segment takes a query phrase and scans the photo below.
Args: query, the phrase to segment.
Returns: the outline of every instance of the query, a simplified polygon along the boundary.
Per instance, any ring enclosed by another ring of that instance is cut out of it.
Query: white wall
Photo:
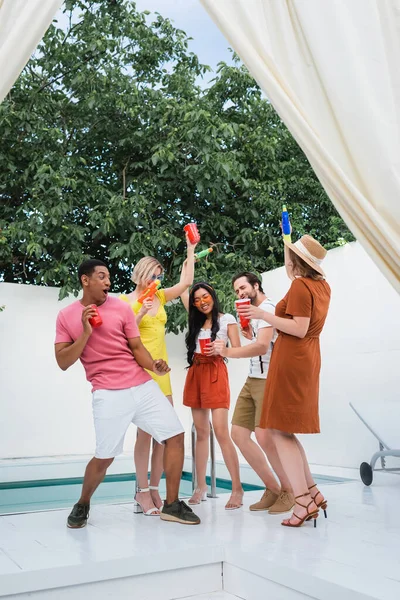
[[[311,462],[315,464],[356,467],[364,460],[369,460],[378,447],[378,443],[347,404],[351,401],[379,403],[386,398],[398,399],[400,416],[400,298],[359,244],[353,243],[329,251],[323,265],[332,291],[331,307],[321,339],[322,367],[321,373],[320,402],[321,435],[301,436]],[[265,291],[274,298],[280,299],[288,289],[288,281],[283,268],[264,274]],[[400,448],[400,421],[398,443]]]
[[[376,448],[375,440],[347,406],[351,399],[379,401],[386,397],[398,397],[400,354],[400,299],[359,245],[354,243],[328,252],[326,269],[332,289],[332,306],[322,338],[321,417],[322,434],[318,436],[304,436],[303,440],[313,463],[353,467],[369,457]],[[57,312],[74,298],[59,303],[58,289],[0,283],[0,305],[5,304],[7,309],[0,315],[0,458],[90,454],[94,447],[89,384],[85,381],[83,368],[78,363],[65,373],[58,369],[53,354],[54,328]],[[167,343],[169,352],[175,403],[178,413],[188,432],[191,425],[190,411],[182,406],[182,393],[185,375],[185,352],[183,336],[167,335]],[[282,268],[264,275],[265,291],[277,301],[287,292],[289,282]],[[247,360],[230,361],[228,365],[233,405],[247,374]],[[125,441],[125,451],[132,451],[135,433],[132,427]]]
[[[92,454],[94,447],[94,434],[92,423],[90,385],[86,380],[83,368],[78,362],[65,373],[58,368],[54,356],[55,321],[59,310],[76,299],[71,298],[58,302],[58,289],[34,286],[0,283],[0,305],[6,304],[6,310],[0,314],[0,458]],[[188,434],[186,444],[190,445],[191,412],[182,403],[183,388],[186,372],[184,336],[167,335],[167,342],[175,406]],[[235,363],[235,372],[231,369],[233,397],[236,393],[236,389],[246,377],[247,367],[246,360]],[[125,440],[124,451],[132,451],[135,437],[135,428],[131,427]]]

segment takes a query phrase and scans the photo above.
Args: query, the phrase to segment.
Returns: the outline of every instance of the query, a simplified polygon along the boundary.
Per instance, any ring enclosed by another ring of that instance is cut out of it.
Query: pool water
[[[82,478],[75,478],[32,481],[27,481],[4,483],[0,483],[0,514],[5,514],[40,511],[67,508],[76,502],[80,495],[82,483]],[[135,476],[132,472],[128,474],[114,475],[107,476],[103,482],[96,491],[92,499],[92,504],[110,504],[132,502],[135,491]],[[179,493],[180,497],[184,498],[192,495],[191,473],[183,473]],[[217,489],[217,494],[229,492],[229,487],[223,479]],[[166,481],[162,479],[160,483],[160,493],[162,497],[165,492]],[[255,486],[251,486],[251,489],[262,489]]]
[[[80,495],[82,483],[82,477],[74,478],[31,481],[8,482],[0,483],[0,515],[61,509],[70,507],[76,502]],[[115,504],[132,502],[135,490],[135,473],[108,475],[96,491],[92,499],[92,504]],[[189,498],[192,494],[191,473],[183,472],[179,492],[180,498]],[[218,495],[231,492],[231,481],[217,478],[216,494]],[[346,480],[335,478],[315,478],[321,483],[342,483]],[[263,490],[260,486],[249,484],[243,484],[244,491]],[[160,493],[162,497],[165,492],[165,478],[160,481]]]

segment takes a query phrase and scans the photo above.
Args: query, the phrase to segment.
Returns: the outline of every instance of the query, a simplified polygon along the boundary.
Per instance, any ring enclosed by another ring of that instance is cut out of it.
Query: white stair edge
[[[336,572],[334,573],[335,581],[319,577],[318,572],[314,574],[307,573],[299,569],[288,567],[258,555],[255,550],[245,551],[230,547],[225,549],[225,558],[223,566],[228,565],[238,568],[253,575],[283,586],[317,600],[351,600],[392,600],[399,597],[400,582],[385,578],[385,591],[382,590],[382,577],[368,573],[364,573],[363,590],[355,589],[351,582],[352,574],[356,575],[357,569],[343,564],[349,575],[345,582],[338,581]],[[359,574],[355,577],[359,585]]]
[[[0,576],[0,597],[5,596],[84,584],[162,572],[193,567],[222,563],[224,556],[224,548],[220,546],[197,548],[183,552],[173,551],[156,555],[157,560],[149,560],[148,556],[124,558],[62,567],[12,573]]]

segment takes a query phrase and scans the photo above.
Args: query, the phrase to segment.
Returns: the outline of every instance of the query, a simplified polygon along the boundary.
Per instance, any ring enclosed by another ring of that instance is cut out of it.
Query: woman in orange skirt
[[[252,306],[240,308],[240,313],[248,317],[262,319],[277,329],[278,335],[272,355],[266,383],[260,427],[272,430],[279,457],[292,486],[296,500],[292,516],[281,523],[286,526],[297,527],[313,518],[315,526],[320,507],[326,512],[327,502],[315,485],[304,450],[294,433],[319,433],[319,378],[321,362],[319,338],[328,312],[331,292],[320,265],[327,251],[311,236],[305,235],[294,244],[285,244],[285,266],[292,283],[288,293],[276,306],[275,316]]]
[[[213,428],[232,481],[232,494],[225,508],[229,510],[240,508],[242,504],[243,492],[240,480],[239,465],[237,453],[229,434],[228,413],[230,402],[230,393],[227,369],[223,357],[214,354],[211,342],[218,338],[231,343],[232,347],[240,346],[239,328],[235,319],[231,314],[224,314],[219,311],[219,304],[215,291],[209,284],[202,282],[194,285],[189,294],[181,296],[189,315],[188,332],[186,336],[187,356],[189,366],[184,389],[183,404],[191,408],[197,437],[195,452],[197,487],[188,504],[197,504],[207,499],[206,468],[207,468],[210,430],[209,420],[211,411]]]

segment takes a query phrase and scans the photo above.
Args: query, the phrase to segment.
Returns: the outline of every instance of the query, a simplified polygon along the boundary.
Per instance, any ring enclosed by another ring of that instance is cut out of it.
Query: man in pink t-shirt
[[[164,360],[152,358],[141,342],[134,314],[129,305],[116,298],[109,296],[110,278],[108,269],[102,261],[91,259],[82,263],[78,270],[79,279],[83,289],[83,297],[60,311],[57,318],[55,346],[55,357],[60,368],[65,371],[79,359],[85,369],[87,379],[92,385],[94,422],[96,437],[96,448],[95,455],[86,467],[81,496],[68,517],[67,525],[71,528],[80,528],[86,525],[90,508],[90,499],[116,456],[122,452],[125,433],[132,422],[148,433],[159,443],[165,443],[164,464],[167,487],[167,497],[160,515],[161,519],[186,524],[197,524],[201,521],[186,504],[178,499],[179,487],[184,458],[184,430],[173,408],[158,386],[144,369],[152,371],[159,375],[165,375],[170,369]],[[91,320],[99,314],[100,318],[98,327],[91,326]],[[158,515],[157,508],[148,510],[146,515]]]

